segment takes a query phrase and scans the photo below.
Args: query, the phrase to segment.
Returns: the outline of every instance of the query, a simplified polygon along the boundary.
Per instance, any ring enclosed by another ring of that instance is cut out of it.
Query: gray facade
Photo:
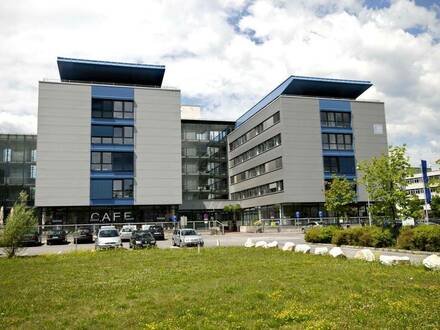
[[[135,123],[135,188],[134,199],[135,205],[182,204],[181,188],[182,184],[181,169],[181,135],[180,112],[180,91],[176,90],[135,88],[134,97],[136,106]]]
[[[37,169],[35,205],[39,207],[48,206],[77,206],[90,205],[90,153],[91,109],[91,89],[90,85],[62,83],[40,82],[39,87],[38,114]]]

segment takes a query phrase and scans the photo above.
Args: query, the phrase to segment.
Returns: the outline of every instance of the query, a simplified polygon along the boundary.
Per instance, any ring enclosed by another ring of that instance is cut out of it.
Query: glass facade
[[[228,181],[227,158],[227,145],[226,136],[234,127],[234,122],[203,121],[199,120],[182,120],[182,193],[183,201],[194,200],[228,199]]]
[[[29,205],[33,205],[35,192],[36,164],[36,143],[37,139],[36,135],[22,135],[0,134],[0,206],[8,211],[15,201],[21,191],[27,192],[29,196]]]

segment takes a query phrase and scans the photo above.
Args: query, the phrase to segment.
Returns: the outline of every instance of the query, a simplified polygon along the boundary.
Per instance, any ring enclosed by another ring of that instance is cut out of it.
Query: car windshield
[[[188,236],[197,235],[197,232],[194,230],[182,230],[182,236]]]
[[[150,238],[152,237],[150,233],[147,231],[142,231],[134,233],[135,238],[140,238],[138,239],[145,238]]]
[[[61,230],[53,230],[55,231],[51,231],[50,234],[55,235],[62,235],[63,233],[63,231]]]
[[[112,229],[107,229],[105,230],[101,230],[99,233],[99,237],[118,237],[119,235],[117,231],[118,230]]]
[[[158,231],[162,231],[163,230],[161,226],[152,226],[148,229],[151,230]]]
[[[133,230],[130,228],[124,228],[123,227],[122,232],[130,232]]]

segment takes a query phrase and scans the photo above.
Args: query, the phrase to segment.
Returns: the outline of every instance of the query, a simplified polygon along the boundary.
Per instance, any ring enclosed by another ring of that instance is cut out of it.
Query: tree
[[[416,195],[411,195],[408,199],[408,204],[404,212],[406,217],[410,217],[416,219],[423,219],[424,217],[424,211],[423,207],[424,205],[424,201],[419,199]]]
[[[440,218],[440,196],[438,195],[434,196],[433,195],[431,202],[431,216],[435,218]]]
[[[4,251],[8,258],[14,257],[21,248],[20,243],[26,234],[35,229],[37,223],[37,219],[32,209],[27,206],[28,195],[25,192],[21,192],[18,199],[13,206],[13,212],[11,212],[7,218],[4,230],[0,235],[0,245]]]
[[[229,204],[224,206],[224,212],[228,213],[232,213],[233,215],[233,220],[235,223],[236,219],[236,213],[239,212],[240,212],[241,208],[239,204]]]
[[[354,201],[356,194],[353,188],[353,184],[345,178],[337,177],[333,177],[333,179],[328,190],[325,193],[325,207],[327,211],[331,212],[335,212],[337,217],[338,216],[342,215],[347,218],[347,213],[350,208],[350,206]]]
[[[409,197],[405,190],[406,182],[406,178],[412,175],[413,171],[410,165],[408,157],[406,155],[406,145],[400,147],[398,146],[389,148],[388,155],[382,155],[380,158],[374,157],[369,160],[360,162],[358,168],[361,173],[359,182],[365,186],[370,199],[373,203],[370,208],[370,211],[373,216],[384,216],[394,222],[397,219],[402,216],[407,216],[409,207]]]

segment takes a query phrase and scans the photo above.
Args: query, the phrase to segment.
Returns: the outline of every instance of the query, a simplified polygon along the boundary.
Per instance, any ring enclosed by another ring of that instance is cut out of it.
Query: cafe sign
[[[90,215],[90,222],[93,223],[109,223],[128,222],[132,222],[135,220],[131,211],[122,212],[118,211],[116,212],[106,211],[104,212],[92,212]]]

